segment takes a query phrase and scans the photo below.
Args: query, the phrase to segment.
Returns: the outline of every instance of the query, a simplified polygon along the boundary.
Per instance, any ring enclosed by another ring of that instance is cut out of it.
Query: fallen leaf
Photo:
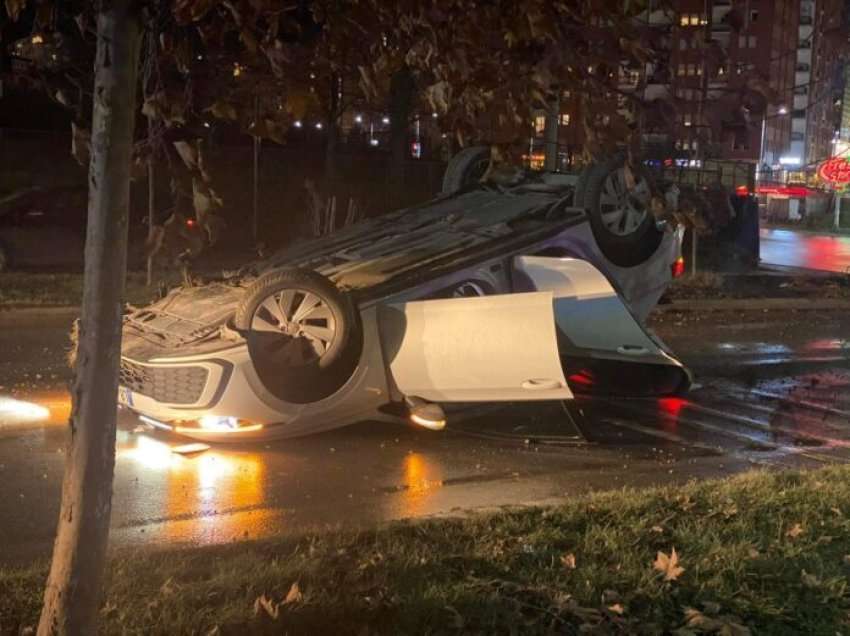
[[[618,603],[607,607],[609,608],[606,608],[611,612],[618,615],[622,615],[624,613],[624,609],[622,605]]]
[[[664,532],[664,529],[660,526],[656,525],[651,528],[651,530],[652,532],[659,533],[659,534]]]
[[[813,588],[817,588],[821,586],[822,580],[817,576],[813,574],[806,572],[806,570],[801,570],[801,581],[805,587]]]
[[[678,565],[679,561],[678,555],[674,547],[669,556],[663,552],[659,551],[653,565],[654,569],[664,574],[664,581],[675,581],[686,570]]]
[[[751,632],[748,628],[740,623],[738,617],[726,615],[717,618],[708,616],[694,608],[685,608],[685,614],[686,622],[684,627],[674,632],[674,634],[693,634],[700,633],[721,634],[725,636],[750,636]]]
[[[300,603],[303,599],[303,595],[300,589],[298,582],[294,582],[290,588],[286,596],[282,602],[283,605],[289,604]]]
[[[256,616],[259,616],[263,611],[271,618],[275,620],[279,617],[279,606],[271,599],[264,594],[256,598],[254,605],[254,612]]]
[[[708,615],[717,615],[721,612],[721,607],[718,603],[712,602],[705,602],[701,605],[703,605],[704,612]]]
[[[160,595],[165,596],[170,596],[174,594],[177,590],[177,586],[173,583],[173,577],[169,577],[162,585],[159,591]]]
[[[572,570],[576,568],[576,559],[574,553],[569,553],[561,556],[560,560],[563,566],[567,569]]]
[[[796,523],[785,532],[786,536],[790,538],[795,538],[801,535],[805,531],[800,523]]]

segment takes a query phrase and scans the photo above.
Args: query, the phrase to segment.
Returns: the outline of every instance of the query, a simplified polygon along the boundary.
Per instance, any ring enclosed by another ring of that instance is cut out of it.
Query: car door
[[[558,258],[531,256],[518,256],[513,261],[514,287],[518,290],[549,291],[553,296],[553,306],[561,363],[569,385],[574,392],[610,395],[637,396],[666,395],[683,391],[691,384],[690,374],[659,340],[645,330],[604,275],[587,261],[574,258]]]
[[[553,308],[553,295],[549,290],[526,293],[428,300],[382,305],[377,313],[384,357],[392,382],[401,394],[441,402],[461,402],[568,399],[573,397],[560,364]]]

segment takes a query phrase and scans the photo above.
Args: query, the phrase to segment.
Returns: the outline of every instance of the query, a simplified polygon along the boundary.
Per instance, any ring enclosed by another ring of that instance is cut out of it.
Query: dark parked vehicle
[[[51,268],[78,269],[82,267],[87,203],[87,193],[84,187],[69,186],[60,188],[31,188],[0,199],[0,271],[11,269]]]

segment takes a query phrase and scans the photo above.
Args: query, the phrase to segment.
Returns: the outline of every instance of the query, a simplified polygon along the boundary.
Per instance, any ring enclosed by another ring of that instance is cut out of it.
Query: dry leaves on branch
[[[561,556],[560,560],[565,569],[572,570],[576,569],[576,559],[574,553],[568,553]]]
[[[669,555],[659,551],[652,567],[659,572],[663,573],[665,581],[675,581],[686,570],[679,566],[679,557],[674,547]]]

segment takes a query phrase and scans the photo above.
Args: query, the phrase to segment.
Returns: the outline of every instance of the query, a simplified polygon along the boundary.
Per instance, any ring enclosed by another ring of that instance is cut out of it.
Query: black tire
[[[330,396],[343,386],[357,367],[362,349],[362,332],[357,311],[350,299],[325,277],[311,270],[285,269],[270,272],[258,278],[247,290],[235,313],[234,325],[245,337],[254,366],[266,389],[279,399],[293,403],[311,403]]]
[[[452,157],[447,166],[443,179],[442,194],[452,194],[477,184],[485,173],[489,164],[491,151],[489,146],[472,146],[461,151]]]
[[[618,172],[623,169],[626,159],[625,154],[620,153],[605,161],[595,164],[587,175],[583,184],[584,196],[583,203],[588,213],[590,224],[596,241],[605,257],[613,263],[622,267],[632,267],[643,263],[651,257],[659,247],[664,233],[657,228],[654,217],[649,208],[649,194],[652,190],[651,176],[641,167],[634,168],[638,184],[643,181],[648,194],[645,201],[639,201],[637,197],[622,195],[629,201],[630,211],[624,214],[622,218],[635,220],[640,219],[634,226],[616,227],[616,222],[606,224],[606,220],[617,216],[612,212],[605,213],[607,209],[617,208],[617,204],[606,203],[605,199],[611,200],[608,188],[612,185],[608,178],[615,180]],[[642,206],[645,213],[641,218],[639,213]]]

